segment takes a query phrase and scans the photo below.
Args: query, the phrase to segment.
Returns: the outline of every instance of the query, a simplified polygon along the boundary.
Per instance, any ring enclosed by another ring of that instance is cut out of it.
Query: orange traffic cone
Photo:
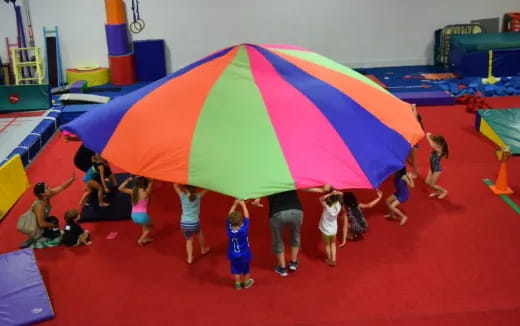
[[[507,165],[506,160],[503,160],[500,165],[500,167],[497,179],[495,185],[490,186],[490,187],[494,194],[499,195],[509,195],[513,194],[513,190],[508,186],[507,169]]]

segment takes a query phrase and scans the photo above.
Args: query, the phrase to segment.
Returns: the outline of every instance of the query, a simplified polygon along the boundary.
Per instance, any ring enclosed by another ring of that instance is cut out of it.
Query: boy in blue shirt
[[[243,276],[243,287],[248,288],[253,285],[254,281],[250,276],[250,261],[252,258],[248,240],[249,220],[249,215],[247,207],[243,200],[235,200],[229,212],[226,226],[229,239],[228,252],[228,259],[230,260],[231,272],[234,276],[235,282],[235,288],[239,291],[242,287],[241,280]],[[243,216],[240,211],[235,210],[238,204],[240,205],[243,211]]]

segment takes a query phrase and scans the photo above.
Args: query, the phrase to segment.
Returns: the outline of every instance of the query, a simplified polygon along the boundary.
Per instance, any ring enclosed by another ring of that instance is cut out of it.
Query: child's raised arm
[[[199,198],[201,198],[208,193],[208,190],[206,189],[201,190],[199,193],[198,191]]]
[[[261,198],[255,198],[257,199],[252,199],[252,203],[251,201],[252,206],[259,207],[263,207],[263,204],[261,202]]]
[[[325,201],[325,199],[332,195],[334,193],[331,193],[324,195],[319,198],[321,204],[324,209],[325,207],[326,209],[327,205]]]
[[[179,184],[174,183],[173,186],[176,193],[180,196],[180,195],[182,192],[181,186],[177,185]]]
[[[427,132],[426,135],[426,137],[429,143],[432,148],[434,147],[434,143],[432,139],[431,140],[432,136],[430,132]]]
[[[244,200],[240,200],[239,202],[242,208],[243,212],[244,219],[245,218],[249,218],[249,212],[246,204]]]
[[[124,182],[119,185],[118,190],[123,193],[130,195],[132,195],[132,190],[127,188],[127,184],[133,179],[132,177],[128,177]]]
[[[376,199],[375,199],[368,203],[359,203],[359,207],[362,208],[371,208],[375,206],[381,199],[383,194],[380,190],[377,190],[377,195]]]
[[[228,213],[228,217],[232,212],[234,212],[236,207],[239,202],[238,198],[237,200],[236,198]]]
[[[148,193],[150,192],[152,187],[153,183],[154,180],[150,178],[148,178],[147,181],[148,181],[148,185],[145,191]]]

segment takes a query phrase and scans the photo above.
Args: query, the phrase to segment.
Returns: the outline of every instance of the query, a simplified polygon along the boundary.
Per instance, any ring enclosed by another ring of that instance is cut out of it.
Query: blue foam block
[[[165,45],[164,40],[141,40],[133,42],[135,59],[137,80],[140,81],[154,81],[166,76],[166,68]]]
[[[32,249],[26,249],[0,255],[0,325],[28,325],[54,318],[54,314],[45,285],[42,278]]]

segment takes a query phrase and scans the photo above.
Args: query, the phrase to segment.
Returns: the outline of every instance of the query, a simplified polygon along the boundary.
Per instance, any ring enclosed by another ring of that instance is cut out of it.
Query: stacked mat
[[[105,0],[105,4],[107,20],[105,27],[109,57],[109,64],[111,72],[111,81],[113,85],[129,85],[135,83],[136,79],[134,54],[131,50],[129,41],[125,6],[122,0]]]
[[[451,69],[460,76],[474,76],[487,77],[490,64],[490,58],[489,51],[492,50],[491,63],[492,72],[495,77],[512,76],[520,75],[520,33],[496,33],[492,34],[486,34],[454,36],[451,39],[449,58],[449,64]]]

